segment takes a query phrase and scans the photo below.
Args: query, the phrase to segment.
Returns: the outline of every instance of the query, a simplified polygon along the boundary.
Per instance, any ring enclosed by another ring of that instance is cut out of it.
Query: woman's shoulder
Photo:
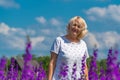
[[[63,41],[64,37],[63,39],[63,36],[57,36],[55,39],[55,41],[59,42]]]
[[[81,43],[85,45],[86,45],[86,43],[83,39],[79,41],[81,42]]]
[[[65,36],[58,36],[57,35],[56,40],[63,40],[64,38],[63,37]]]
[[[59,40],[61,39],[61,36],[57,36],[56,39]]]

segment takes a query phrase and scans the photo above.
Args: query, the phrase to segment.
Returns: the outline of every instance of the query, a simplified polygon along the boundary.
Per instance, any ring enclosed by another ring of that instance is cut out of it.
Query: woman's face
[[[76,21],[74,22],[72,22],[68,27],[68,34],[70,34],[72,36],[77,37],[80,32],[81,32],[83,28],[82,25],[78,24],[80,23]]]

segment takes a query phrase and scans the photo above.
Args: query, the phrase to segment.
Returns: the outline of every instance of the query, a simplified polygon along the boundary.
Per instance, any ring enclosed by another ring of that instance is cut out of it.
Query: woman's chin
[[[77,34],[75,33],[72,34],[73,37],[77,37]]]

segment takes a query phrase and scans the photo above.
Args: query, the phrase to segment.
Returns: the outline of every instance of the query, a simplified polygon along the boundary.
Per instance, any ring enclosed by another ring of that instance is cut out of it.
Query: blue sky
[[[8,57],[13,56],[20,55],[25,52],[24,48],[25,50],[26,35],[29,34],[32,42],[32,54],[39,56],[49,55],[49,51],[53,41],[57,36],[64,35],[66,32],[66,26],[70,18],[71,18],[75,16],[79,16],[83,17],[86,21],[88,26],[89,33],[87,35],[84,39],[86,42],[88,46],[89,54],[92,55],[92,48],[93,50],[95,43],[99,49],[99,58],[104,58],[107,56],[107,52],[110,47],[118,46],[120,45],[119,40],[120,42],[120,0],[0,0],[0,56],[4,55]]]

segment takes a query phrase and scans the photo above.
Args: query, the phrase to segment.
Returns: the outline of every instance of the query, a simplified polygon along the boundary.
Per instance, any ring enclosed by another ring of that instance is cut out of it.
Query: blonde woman
[[[49,65],[49,67],[48,80],[81,80],[79,79],[83,78],[83,74],[85,76],[85,80],[88,80],[88,69],[86,64],[86,60],[89,56],[87,49],[86,43],[82,40],[83,38],[87,33],[87,25],[84,19],[78,16],[74,16],[76,17],[71,18],[67,26],[67,33],[66,35],[57,37],[54,41],[50,51],[51,53],[51,57]],[[84,72],[82,72],[82,62],[83,64],[82,60],[84,59],[85,65]],[[87,58],[82,58],[85,57]]]

